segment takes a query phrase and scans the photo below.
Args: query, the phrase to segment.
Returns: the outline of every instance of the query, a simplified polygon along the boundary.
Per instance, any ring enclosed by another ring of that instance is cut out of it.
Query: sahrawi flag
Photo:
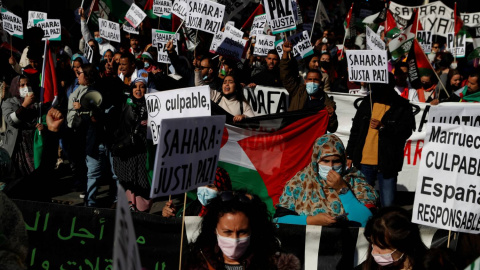
[[[400,33],[400,29],[398,28],[395,20],[389,9],[386,10],[385,29],[385,36],[388,38],[393,38],[396,34]]]
[[[428,60],[420,45],[416,39],[414,39],[413,44],[410,51],[408,55],[407,62],[409,66],[409,75],[410,81],[412,85],[419,85],[420,81],[420,77],[433,74],[433,70],[430,65]]]
[[[266,203],[270,212],[274,211],[273,205],[277,204],[286,182],[311,161],[312,147],[315,140],[326,133],[328,118],[326,110],[306,112],[290,112],[252,118],[245,122],[235,126],[227,124],[224,130],[219,160],[219,166],[227,170],[232,180],[232,185],[235,189],[242,188],[255,193]]]
[[[417,30],[418,8],[414,14],[414,18],[408,27],[406,27],[402,33],[398,36],[390,41],[388,45],[393,59],[397,59],[404,55],[405,53],[410,51],[414,38],[415,40]]]
[[[344,22],[345,34],[347,36],[351,35],[350,34],[350,30],[349,32],[350,28],[352,15],[353,6],[353,2],[351,6],[351,7]]]

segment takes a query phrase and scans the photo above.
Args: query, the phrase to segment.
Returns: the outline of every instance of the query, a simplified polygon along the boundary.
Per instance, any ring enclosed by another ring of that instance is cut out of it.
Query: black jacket
[[[390,96],[391,103],[390,108],[380,120],[384,126],[379,132],[378,163],[379,170],[384,174],[384,177],[395,177],[402,168],[404,156],[404,147],[407,140],[415,129],[415,120],[410,102],[396,94]],[[353,160],[353,164],[358,168],[362,159],[362,154],[370,123],[371,114],[370,97],[366,96],[360,105],[353,120],[352,126],[347,148],[347,158]]]

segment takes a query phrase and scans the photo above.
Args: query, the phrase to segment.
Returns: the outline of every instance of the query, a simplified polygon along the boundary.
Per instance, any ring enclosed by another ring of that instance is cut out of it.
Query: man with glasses
[[[211,59],[207,57],[203,57],[200,61],[200,65],[195,68],[195,85],[197,86],[204,85],[208,85],[212,89],[218,90],[221,86],[222,84],[222,80],[217,76],[215,76],[216,72],[215,73],[216,68]]]

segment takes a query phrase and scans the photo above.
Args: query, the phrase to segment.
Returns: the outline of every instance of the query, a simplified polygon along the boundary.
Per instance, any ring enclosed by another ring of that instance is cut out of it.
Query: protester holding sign
[[[423,256],[426,254],[427,248],[421,238],[418,226],[411,222],[411,216],[405,209],[389,207],[380,209],[378,213],[369,220],[365,229],[364,235],[369,244],[367,258],[358,269],[367,270],[385,269],[387,267],[392,270],[413,269],[422,269]]]
[[[345,149],[342,142],[336,135],[328,134],[317,139],[314,144],[311,160],[307,166],[286,183],[276,211],[277,222],[294,224],[327,226],[348,221],[349,226],[365,226],[368,219],[372,214],[368,208],[374,208],[378,197],[373,187],[369,185],[356,169],[350,170],[345,169],[346,160]]]
[[[280,77],[284,86],[290,95],[290,100],[289,111],[301,110],[311,108],[326,109],[329,114],[329,122],[327,130],[330,132],[335,132],[338,126],[338,122],[335,112],[335,104],[324,91],[325,82],[323,80],[321,73],[318,69],[310,69],[307,74],[305,79],[305,83],[301,83],[294,60],[287,58],[293,48],[290,42],[286,41],[283,45],[283,54],[280,63]]]
[[[214,89],[210,89],[211,99],[214,102],[222,108],[228,113],[232,115],[234,122],[238,122],[243,120],[248,117],[253,117],[255,116],[249,104],[245,100],[240,82],[233,76],[229,75],[224,78],[221,93]]]
[[[183,263],[183,269],[264,269],[297,270],[302,269],[298,258],[291,254],[284,254],[279,252],[279,243],[273,234],[274,230],[266,206],[258,196],[239,191],[220,192],[218,196],[210,201],[207,208],[207,214],[203,217],[200,235],[189,247],[189,252]]]
[[[377,83],[370,84],[370,87],[372,92],[371,97],[373,104],[370,101],[370,96],[364,97],[354,117],[347,148],[347,166],[351,167],[352,163],[361,170],[370,185],[375,186],[376,180],[379,180],[380,193],[380,200],[383,207],[393,205],[396,191],[397,176],[403,165],[405,143],[412,133],[415,128],[415,119],[413,115],[411,106],[408,101],[397,94],[394,89],[395,84],[395,80],[392,74],[389,74],[389,84]]]
[[[93,39],[97,42],[99,47],[97,52],[102,56],[107,50],[111,50],[113,52],[117,50],[108,42],[110,41],[105,40],[101,37],[100,36],[100,32],[97,28],[94,32],[94,35],[92,36],[89,30],[85,16],[84,10],[81,6],[81,8],[79,8],[79,14],[81,18],[81,30],[83,38],[85,42],[88,42]]]
[[[130,210],[145,212],[149,210],[152,204],[149,195],[151,187],[148,178],[148,173],[145,165],[147,161],[147,141],[146,137],[147,129],[147,110],[145,98],[145,94],[147,90],[147,82],[145,78],[141,77],[137,77],[132,84],[129,97],[123,106],[118,128],[114,133],[114,140],[112,148],[113,162],[114,169],[119,181],[125,189],[128,201],[130,202]]]

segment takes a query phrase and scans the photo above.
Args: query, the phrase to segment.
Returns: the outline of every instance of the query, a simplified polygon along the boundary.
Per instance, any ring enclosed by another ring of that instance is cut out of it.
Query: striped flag
[[[462,20],[461,19],[457,14],[457,4],[455,1],[454,12],[454,22],[455,26],[454,27],[454,33],[456,37],[462,29],[464,25]]]
[[[402,33],[398,36],[390,41],[388,45],[393,59],[397,59],[401,57],[406,53],[410,51],[414,38],[415,40],[417,29],[418,13],[418,9],[414,12],[413,20],[408,27],[406,27]]]
[[[233,126],[227,124],[223,134],[222,145],[220,152],[219,166],[227,170],[232,180],[233,188],[243,188],[258,194],[266,203],[270,211],[274,211],[273,207],[282,193],[285,183],[310,162],[314,140],[327,132],[328,115],[325,110],[311,112],[291,112],[253,118],[254,122],[248,121],[239,125]]]

